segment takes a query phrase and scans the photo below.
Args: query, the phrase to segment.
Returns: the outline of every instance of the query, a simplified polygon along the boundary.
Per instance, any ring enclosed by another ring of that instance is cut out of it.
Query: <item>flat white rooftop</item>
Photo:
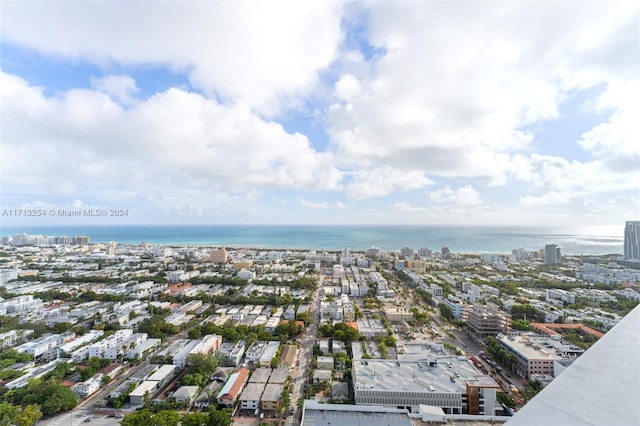
[[[529,360],[558,360],[563,359],[556,354],[554,347],[545,347],[539,346],[536,339],[530,339],[529,336],[510,336],[500,335],[496,338],[524,357]]]
[[[465,356],[443,356],[437,358],[438,364],[432,367],[425,361],[420,362],[416,361],[369,360],[354,361],[353,366],[356,392],[361,391],[422,392],[466,393],[465,379],[474,379],[481,374]]]

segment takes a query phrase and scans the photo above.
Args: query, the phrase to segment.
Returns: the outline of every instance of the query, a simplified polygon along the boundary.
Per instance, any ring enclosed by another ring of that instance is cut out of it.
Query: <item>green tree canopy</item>
[[[151,426],[177,426],[180,422],[180,415],[176,411],[170,410],[164,410],[159,412],[152,416],[151,421]]]
[[[78,397],[71,389],[54,383],[55,384],[50,384],[45,387],[39,400],[43,414],[50,415],[63,411],[67,411],[76,407],[78,402]]]
[[[217,410],[213,406],[209,413],[208,426],[230,426],[233,422],[232,416],[230,411],[226,410]]]
[[[193,413],[185,415],[181,422],[182,426],[207,426],[209,417],[206,413]]]

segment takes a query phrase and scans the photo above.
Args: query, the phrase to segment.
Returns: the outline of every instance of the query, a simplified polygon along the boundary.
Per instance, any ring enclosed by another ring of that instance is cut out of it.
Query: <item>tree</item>
[[[152,416],[152,412],[146,409],[126,415],[121,421],[120,424],[122,426],[148,426],[152,424],[151,418]]]
[[[440,312],[442,317],[449,321],[451,321],[456,317],[454,317],[452,309],[450,307],[443,303],[442,302],[439,306]]]
[[[15,426],[33,426],[36,421],[42,417],[42,413],[38,405],[32,404],[28,405],[21,410],[14,419]]]
[[[182,421],[182,426],[207,426],[209,418],[206,413],[194,413],[185,415]]]
[[[48,384],[45,388],[39,401],[41,405],[42,413],[46,415],[51,415],[63,411],[71,410],[77,406],[78,398],[76,394],[69,388],[55,384]]]
[[[535,379],[537,380],[528,380],[527,386],[526,384],[521,393],[526,402],[527,401],[531,400],[534,396],[542,390],[543,386],[542,381]]]
[[[152,421],[151,426],[177,426],[180,421],[180,415],[176,411],[170,410],[163,410],[152,416]]]
[[[228,410],[216,410],[213,406],[209,413],[208,426],[230,426],[233,422],[231,414]]]
[[[0,426],[8,426],[12,425],[14,420],[18,413],[19,407],[13,405],[7,402],[2,402],[0,405]]]
[[[201,337],[202,336],[202,332],[200,328],[197,327],[192,329],[188,332],[188,337],[191,339],[197,339]]]
[[[52,330],[54,334],[61,334],[71,329],[71,324],[67,322],[60,322],[62,323],[57,323],[53,325],[53,330]]]
[[[191,374],[200,374],[208,378],[213,372],[219,364],[219,360],[214,355],[208,354],[196,353],[188,356],[188,362],[191,366]]]

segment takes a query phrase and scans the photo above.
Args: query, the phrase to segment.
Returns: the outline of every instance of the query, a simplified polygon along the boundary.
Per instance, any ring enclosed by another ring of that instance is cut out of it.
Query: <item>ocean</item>
[[[512,249],[523,248],[530,251],[543,249],[546,244],[556,244],[564,254],[585,255],[623,254],[623,227],[617,228],[574,230],[528,227],[500,226],[385,226],[354,225],[328,226],[278,225],[134,225],[104,226],[0,226],[0,235],[6,236],[24,233],[32,235],[58,236],[88,235],[94,243],[106,243],[112,241],[125,244],[138,244],[143,240],[151,244],[203,246],[337,250],[348,248],[358,251],[375,246],[387,251],[398,250],[404,246],[416,250],[422,247],[437,251],[446,246],[454,253],[510,253]]]

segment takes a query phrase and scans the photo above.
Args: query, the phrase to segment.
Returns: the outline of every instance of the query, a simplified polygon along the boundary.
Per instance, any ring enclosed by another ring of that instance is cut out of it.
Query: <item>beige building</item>
[[[416,259],[414,260],[408,260],[408,264],[406,268],[413,272],[420,274],[425,272],[427,267],[430,263],[422,260]]]
[[[221,264],[225,264],[227,261],[227,253],[226,249],[223,247],[218,250],[211,250],[209,255],[211,263]]]
[[[405,308],[390,307],[385,310],[385,314],[387,318],[390,322],[413,321],[414,317],[412,312]]]
[[[554,376],[554,362],[562,359],[562,357],[558,356],[553,348],[538,346],[537,342],[525,335],[498,335],[497,340],[505,349],[510,354],[514,355],[517,361],[515,365],[515,373],[524,378],[529,378],[533,374]]]
[[[260,408],[265,411],[277,411],[280,405],[281,400],[284,389],[284,386],[280,384],[267,384],[264,390],[260,399]]]
[[[510,329],[511,323],[510,315],[496,309],[490,309],[482,305],[473,305],[472,309],[468,310],[467,323],[470,332],[480,338],[484,338],[490,336],[496,336],[501,333],[508,333]]]

